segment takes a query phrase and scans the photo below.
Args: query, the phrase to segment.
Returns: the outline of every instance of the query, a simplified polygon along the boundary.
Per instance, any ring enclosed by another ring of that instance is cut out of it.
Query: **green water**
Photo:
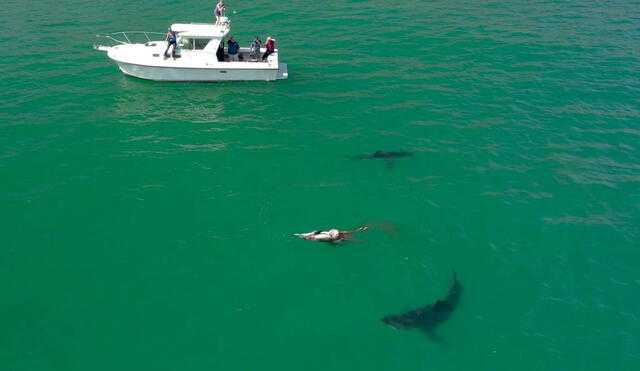
[[[640,243],[640,8],[635,1],[420,1],[230,2],[234,36],[246,47],[255,34],[277,37],[281,61],[289,63],[289,79],[270,83],[159,83],[125,77],[104,54],[91,49],[95,33],[134,30],[162,31],[173,22],[211,22],[215,1],[13,1],[4,4],[0,19],[3,26],[0,107],[0,370],[603,370],[634,370],[640,368]],[[458,309],[436,330],[445,343],[437,344],[417,330],[398,331],[381,323],[381,317],[417,308],[447,294],[452,265],[465,289]],[[378,227],[358,235],[362,242],[332,246],[295,239],[291,234],[326,228],[352,228],[371,221]],[[379,150],[412,151],[413,156],[392,163],[346,157]]]

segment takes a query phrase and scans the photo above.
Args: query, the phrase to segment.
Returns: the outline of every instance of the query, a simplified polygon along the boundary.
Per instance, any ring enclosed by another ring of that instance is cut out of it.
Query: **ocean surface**
[[[227,1],[235,38],[246,47],[255,35],[276,37],[281,61],[289,64],[289,79],[275,82],[215,83],[161,83],[124,76],[104,53],[91,49],[97,33],[136,30],[163,32],[171,23],[212,22],[215,1],[11,0],[3,4],[0,71],[0,371],[177,370],[640,370],[640,5],[633,0],[498,1]],[[464,289],[458,308],[436,330],[439,343],[418,330],[396,330],[381,322],[381,317],[419,308],[447,295],[453,266]],[[350,229],[367,224],[371,228],[354,236],[359,240],[334,246],[295,238],[292,234],[330,228]],[[395,161],[351,159],[377,150],[413,152]]]

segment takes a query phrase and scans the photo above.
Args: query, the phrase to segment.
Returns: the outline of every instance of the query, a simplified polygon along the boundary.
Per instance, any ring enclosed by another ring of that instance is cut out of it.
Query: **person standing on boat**
[[[260,40],[258,36],[255,36],[255,38],[250,45],[250,50],[251,50],[250,54],[252,62],[253,61],[257,61],[260,57],[261,40]]]
[[[216,17],[216,25],[220,25],[221,23],[221,19],[223,11],[227,8],[226,7],[224,3],[224,0],[220,0],[217,4],[214,13]]]
[[[177,31],[172,30],[169,26],[168,31],[166,36],[167,46],[167,47],[164,53],[165,58],[169,58],[168,52],[170,47],[173,46],[172,51],[172,56],[175,60],[176,55],[177,41]]]
[[[227,52],[229,56],[229,60],[230,62],[234,61],[238,61],[239,44],[235,41],[234,37],[231,37],[228,41],[228,48]]]
[[[264,53],[262,57],[262,61],[265,62],[268,56],[273,53],[275,52],[275,44],[276,40],[274,38],[268,37],[265,44],[266,48],[266,52]]]
[[[223,62],[224,60],[224,43],[222,40],[219,44],[216,54],[217,59],[219,62]]]

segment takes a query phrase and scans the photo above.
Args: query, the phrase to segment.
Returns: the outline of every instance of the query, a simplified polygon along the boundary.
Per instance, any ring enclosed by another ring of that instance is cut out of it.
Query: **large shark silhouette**
[[[402,329],[417,328],[423,331],[433,340],[440,341],[438,336],[434,332],[438,325],[447,320],[458,305],[462,291],[462,286],[458,281],[454,270],[453,272],[452,283],[448,294],[446,298],[441,300],[437,300],[433,303],[419,309],[412,310],[400,315],[388,315],[382,318],[382,322],[397,329]]]

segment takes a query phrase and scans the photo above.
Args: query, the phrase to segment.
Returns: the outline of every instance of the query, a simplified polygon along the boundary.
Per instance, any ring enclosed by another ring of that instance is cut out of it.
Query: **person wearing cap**
[[[170,47],[173,45],[172,52],[172,56],[175,60],[176,55],[177,39],[177,31],[172,30],[170,26],[166,35],[167,47],[164,53],[165,58],[169,58],[168,52]]]
[[[229,60],[230,62],[234,61],[238,61],[239,44],[235,41],[234,37],[232,37],[227,41],[228,47],[227,52],[229,56]]]
[[[217,4],[214,13],[216,17],[216,25],[220,25],[221,23],[221,17],[223,12],[226,8],[224,1],[225,0],[220,0]]]
[[[254,41],[251,42],[250,47],[250,56],[252,61],[257,61],[260,57],[261,40],[256,35]]]
[[[273,53],[275,52],[275,39],[269,36],[266,40],[266,45],[265,43],[266,50],[262,57],[262,61],[265,62],[268,56]]]

